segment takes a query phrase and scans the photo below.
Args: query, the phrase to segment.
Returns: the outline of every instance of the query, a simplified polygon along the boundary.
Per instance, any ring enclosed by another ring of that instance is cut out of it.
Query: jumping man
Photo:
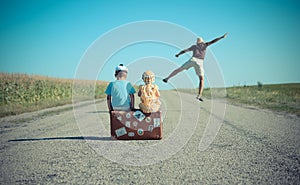
[[[186,62],[180,67],[172,72],[169,76],[164,79],[163,78],[163,82],[167,83],[169,79],[178,74],[178,73],[188,69],[192,67],[194,67],[196,74],[199,78],[199,89],[198,94],[196,98],[200,101],[203,101],[202,97],[202,93],[204,85],[204,72],[203,63],[205,56],[206,52],[206,48],[212,44],[226,37],[227,33],[222,36],[215,39],[209,42],[204,42],[204,41],[201,37],[197,38],[197,40],[196,45],[193,45],[189,48],[181,51],[177,54],[174,56],[178,57],[182,54],[187,53],[185,52],[193,51],[193,56]]]

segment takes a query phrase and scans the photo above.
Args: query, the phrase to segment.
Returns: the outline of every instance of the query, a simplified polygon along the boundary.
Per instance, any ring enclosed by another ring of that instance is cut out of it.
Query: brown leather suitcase
[[[141,140],[162,139],[162,116],[161,111],[150,113],[144,113],[140,110],[133,111],[111,111],[110,118],[111,124],[111,136],[119,140]]]

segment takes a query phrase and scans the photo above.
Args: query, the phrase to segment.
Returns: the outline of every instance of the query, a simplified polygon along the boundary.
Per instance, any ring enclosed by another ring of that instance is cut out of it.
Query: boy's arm
[[[111,95],[107,95],[107,104],[109,112],[113,111],[113,109],[111,101]]]
[[[208,46],[214,43],[215,43],[220,40],[227,37],[228,33],[225,33],[224,35],[213,40],[209,42],[207,42]]]
[[[134,96],[134,94],[130,94],[130,109],[133,110],[134,110],[135,101]]]

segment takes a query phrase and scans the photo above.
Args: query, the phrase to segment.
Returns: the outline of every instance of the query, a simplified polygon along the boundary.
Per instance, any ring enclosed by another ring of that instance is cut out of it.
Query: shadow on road
[[[112,140],[111,137],[103,137],[89,136],[83,137],[85,136],[75,136],[73,137],[61,137],[45,138],[25,138],[10,140],[7,142],[14,142],[31,141],[39,141],[56,140],[97,140],[106,141],[110,141]]]
[[[94,111],[92,112],[86,112],[89,113],[105,113],[109,114],[109,112],[107,111]]]

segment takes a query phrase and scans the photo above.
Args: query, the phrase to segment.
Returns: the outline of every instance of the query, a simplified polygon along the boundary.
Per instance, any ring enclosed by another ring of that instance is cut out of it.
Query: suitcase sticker
[[[133,114],[134,117],[141,122],[145,117],[145,116],[142,112],[138,110],[139,111],[135,111]]]
[[[123,135],[127,134],[127,132],[125,128],[126,127],[121,127],[123,128],[120,128],[116,130],[115,131],[117,137],[123,136]]]

